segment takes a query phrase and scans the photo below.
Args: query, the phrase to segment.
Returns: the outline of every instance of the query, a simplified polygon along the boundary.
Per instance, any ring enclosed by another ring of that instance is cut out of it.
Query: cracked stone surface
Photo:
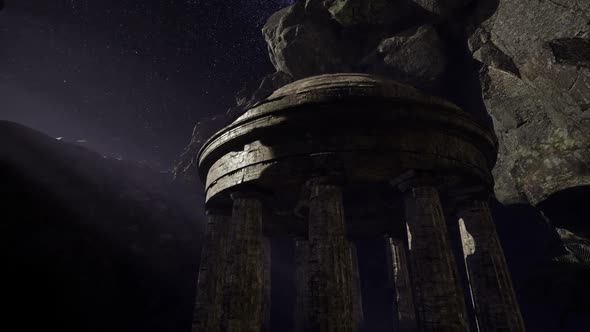
[[[554,0],[535,3],[524,1],[501,1],[495,14],[482,25],[469,39],[469,46],[474,58],[483,63],[481,75],[483,97],[488,111],[493,118],[496,131],[500,141],[500,156],[494,172],[496,180],[496,196],[504,203],[530,203],[535,205],[554,193],[567,188],[590,184],[590,83],[590,14],[587,2],[571,0]]]

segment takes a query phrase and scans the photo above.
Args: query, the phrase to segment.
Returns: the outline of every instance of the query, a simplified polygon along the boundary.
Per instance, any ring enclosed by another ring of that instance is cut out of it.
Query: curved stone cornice
[[[293,190],[315,173],[335,171],[342,174],[351,182],[370,182],[387,181],[410,169],[416,169],[454,175],[469,185],[480,184],[485,187],[491,186],[492,180],[490,172],[496,162],[497,140],[492,130],[476,122],[473,118],[451,103],[422,93],[414,88],[383,78],[362,74],[328,74],[300,80],[275,91],[271,96],[248,111],[232,123],[215,134],[203,145],[198,156],[200,176],[206,185],[208,202],[233,187],[246,184],[277,192]]]

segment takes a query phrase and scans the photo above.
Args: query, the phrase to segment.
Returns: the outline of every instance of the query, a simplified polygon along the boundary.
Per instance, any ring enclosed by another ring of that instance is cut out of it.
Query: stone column
[[[410,268],[418,329],[422,331],[467,331],[468,327],[466,311],[462,291],[459,286],[457,269],[447,231],[446,224],[437,189],[431,186],[411,184],[406,190],[404,194]]]
[[[503,252],[488,205],[487,201],[474,201],[460,210],[459,217],[459,223],[465,261],[477,323],[479,330],[483,332],[492,331],[524,331],[525,329]]]
[[[197,294],[194,312],[192,328],[192,332],[210,332],[219,331],[220,327],[223,309],[223,292],[224,272],[226,256],[226,250],[229,234],[228,232],[231,219],[229,212],[224,215],[219,211],[208,211],[208,217],[207,234],[203,245],[199,270],[197,286]]]
[[[398,322],[398,330],[403,332],[416,331],[416,318],[410,274],[408,267],[406,244],[403,239],[387,237],[388,247],[388,252],[390,260],[390,275],[395,287],[396,313]]]
[[[328,179],[316,178],[308,182],[310,192],[309,211],[309,255],[310,331],[356,331],[353,315],[352,286],[352,263],[350,250],[346,235],[341,188]]]
[[[294,332],[305,332],[310,330],[309,319],[309,275],[308,271],[309,251],[308,241],[299,238],[295,243],[295,271],[296,293],[294,319]]]
[[[221,331],[260,331],[264,320],[264,307],[265,289],[264,285],[265,243],[262,233],[262,205],[259,199],[253,196],[240,193],[232,195],[233,203],[233,210],[231,226],[231,239],[228,244],[228,268],[226,275],[224,298],[224,313]]]

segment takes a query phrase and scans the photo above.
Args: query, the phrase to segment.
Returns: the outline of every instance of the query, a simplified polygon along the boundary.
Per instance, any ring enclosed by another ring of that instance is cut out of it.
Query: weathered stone
[[[219,331],[223,312],[223,294],[225,266],[224,262],[227,260],[227,251],[226,249],[229,245],[229,229],[231,221],[231,217],[214,215],[210,215],[208,224],[207,235],[201,253],[201,260],[197,285],[197,295],[194,312],[194,318],[192,326],[192,330],[196,332],[200,331],[211,332]]]
[[[343,41],[338,31],[338,25],[330,20],[330,13],[326,10],[319,10],[309,14],[302,3],[298,2],[293,5],[281,10],[270,17],[263,29],[263,35],[268,44],[271,61],[276,69],[289,75],[295,79],[298,79],[323,73],[350,71],[350,65],[349,52],[342,52],[342,45]]]
[[[500,143],[500,154],[494,173],[496,180],[496,196],[505,203],[518,202],[529,202],[536,204],[552,193],[571,187],[590,183],[590,134],[590,123],[584,118],[581,110],[577,111],[571,95],[560,95],[554,84],[541,78],[537,79],[534,85],[517,77],[490,67],[484,75],[484,98],[487,107],[493,117],[495,127]],[[561,108],[559,102],[568,102],[562,98],[569,98],[569,108],[566,103]],[[545,84],[547,89],[537,90]]]
[[[500,142],[500,154],[494,174],[496,179],[496,195],[503,203],[526,202],[536,204],[557,191],[590,183],[590,124],[587,111],[590,102],[590,71],[587,58],[590,32],[588,7],[575,0],[562,0],[537,3],[522,1],[500,1],[497,12],[472,35],[469,44],[475,58],[486,64],[481,76],[484,101],[489,112],[492,116]]]
[[[309,185],[310,193],[309,236],[309,269],[310,331],[356,331],[353,308],[352,262],[350,250],[346,235],[341,189],[335,185],[323,183],[320,181],[312,180]]]
[[[430,187],[416,187],[408,189],[405,195],[405,209],[408,237],[410,269],[412,278],[414,302],[416,309],[418,329],[426,331],[468,331],[466,309],[463,297],[463,292],[458,286],[458,273],[446,228],[446,224],[437,190]]]
[[[262,205],[259,200],[251,197],[238,196],[234,198],[234,202],[230,232],[229,250],[226,263],[223,318],[221,331],[260,331],[264,320],[264,267],[265,263],[264,242],[262,234]]]
[[[465,262],[477,324],[480,331],[524,331],[525,327],[514,292],[512,283],[504,255],[487,202],[476,201],[463,208],[459,214],[459,225]]]
[[[514,75],[520,77],[520,73],[517,67],[514,63],[513,60],[494,44],[489,41],[487,41],[473,52],[473,57],[477,60],[488,66],[505,71]]]
[[[371,191],[388,189],[387,197],[396,197],[396,204],[402,205],[401,195],[391,192],[391,186],[428,171],[434,175],[443,168],[449,179],[445,184],[444,192],[455,192],[475,184],[490,189],[492,185],[490,170],[494,164],[497,147],[493,133],[450,103],[401,84],[371,75],[353,74],[331,74],[304,79],[285,86],[214,135],[201,149],[198,156],[200,173],[205,184],[207,205],[215,205],[229,200],[229,193],[248,188],[267,193],[270,205],[282,207],[265,212],[273,215],[265,224],[266,234],[292,234],[287,230],[294,225],[303,231],[290,236],[309,238],[308,270],[298,270],[298,323],[302,322],[308,312],[309,331],[353,331],[362,327],[358,292],[355,288],[353,261],[348,237],[358,235],[354,229],[376,223],[367,234],[373,238],[394,230],[391,226],[393,213],[391,200],[368,195],[375,213],[358,207],[358,197]],[[410,231],[410,256],[413,286],[405,292],[411,292],[419,309],[417,328],[463,330],[466,326],[463,298],[446,232],[446,226],[436,188],[413,188],[414,197],[406,197],[407,224]],[[347,213],[356,216],[347,222],[354,226],[349,228],[344,219],[343,187],[348,195]],[[307,297],[302,292],[301,279],[308,279],[308,310],[300,304]],[[296,249],[299,263],[305,255],[303,247]],[[405,307],[404,316],[411,315],[412,309]],[[389,318],[393,326],[393,313],[387,308]],[[384,297],[393,300],[393,294],[388,292]],[[305,329],[301,323],[295,329]],[[301,188],[306,188],[302,197]]]
[[[381,62],[374,63],[367,71],[385,75],[399,81],[411,84],[417,87],[428,87],[440,82],[441,77],[445,72],[448,63],[447,56],[446,44],[441,38],[434,26],[426,25],[414,30],[407,31],[383,40],[377,48],[378,53],[382,58]]]

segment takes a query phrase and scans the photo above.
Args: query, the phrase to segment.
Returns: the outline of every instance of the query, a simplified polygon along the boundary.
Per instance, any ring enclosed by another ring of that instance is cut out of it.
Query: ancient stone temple
[[[473,324],[481,331],[523,331],[524,327],[503,254],[488,207],[493,188],[493,179],[490,172],[496,162],[497,142],[494,132],[449,102],[424,94],[411,87],[373,76],[360,74],[329,74],[301,80],[281,88],[210,138],[198,154],[198,166],[206,191],[206,204],[209,216],[208,237],[202,256],[193,331],[265,331],[269,329],[271,279],[269,238],[279,236],[292,239],[295,250],[297,288],[294,315],[294,331],[357,331],[363,328],[357,255],[352,240],[359,235],[385,239],[383,249],[389,252],[395,307],[391,312],[399,331],[467,331]],[[453,251],[453,239],[460,239],[463,252]]]

